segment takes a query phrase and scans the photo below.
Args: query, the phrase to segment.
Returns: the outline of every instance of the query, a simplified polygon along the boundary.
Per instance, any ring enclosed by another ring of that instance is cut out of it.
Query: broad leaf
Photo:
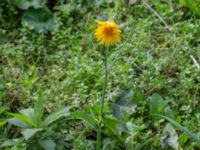
[[[125,119],[125,118],[130,116],[134,111],[135,113],[135,108],[137,107],[137,103],[142,100],[144,99],[144,98],[138,90],[129,90],[124,92],[118,97],[118,98],[115,103],[113,107],[113,110],[114,116],[118,118],[119,119]]]
[[[43,140],[38,143],[46,150],[55,150],[56,144],[54,141],[50,140]]]
[[[17,138],[15,139],[10,140],[10,139],[3,142],[0,146],[1,148],[4,147],[5,147],[6,150],[9,148],[7,147],[10,147],[9,149],[12,150],[19,150],[20,149],[21,150],[21,148],[18,147],[20,144],[21,146],[24,140],[23,138]],[[10,146],[15,146],[11,148],[11,147]]]
[[[11,119],[7,119],[8,123],[16,126],[22,128],[27,128],[29,125],[23,121],[19,119],[15,118],[9,118]]]
[[[25,139],[26,140],[30,139],[33,135],[39,131],[44,130],[41,128],[35,128],[33,129],[24,129],[23,128],[22,133]]]
[[[33,29],[40,33],[42,32],[43,33],[47,33],[49,31],[53,31],[55,27],[55,19],[54,17],[48,8],[43,8],[39,9],[30,9],[26,11],[22,17],[22,24],[30,28],[31,29]]]
[[[158,94],[153,94],[151,98],[150,104],[150,108],[151,114],[163,114],[165,106],[165,103],[162,97]]]
[[[15,144],[12,140],[8,140],[4,141],[1,145],[1,147],[5,147],[12,146]]]
[[[33,121],[34,119],[34,110],[32,108],[28,108],[26,109],[20,110],[19,112],[24,115],[32,119]]]
[[[22,121],[23,121],[28,124],[32,126],[34,126],[34,123],[32,119],[27,116],[26,116],[22,114],[16,113],[12,113],[8,112],[8,115],[10,115]]]
[[[70,109],[69,107],[65,107],[53,113],[46,118],[42,124],[43,127],[47,126],[52,123],[61,118],[62,117],[71,115],[70,114],[69,108]]]
[[[91,117],[93,116],[85,112],[72,112],[68,117],[67,115],[67,119],[79,119],[84,121],[88,124],[94,128],[96,128],[97,123],[95,119],[96,118]]]
[[[104,123],[105,127],[106,125],[106,129],[107,129],[111,132],[123,143],[124,143],[123,137],[119,134],[118,130],[118,126],[122,124],[123,122],[122,121],[115,118],[109,117],[107,117],[103,119]]]
[[[18,8],[19,7],[21,9],[27,9],[31,7],[35,8],[36,9],[44,7],[44,5],[46,1],[47,0],[17,0],[15,1]]]

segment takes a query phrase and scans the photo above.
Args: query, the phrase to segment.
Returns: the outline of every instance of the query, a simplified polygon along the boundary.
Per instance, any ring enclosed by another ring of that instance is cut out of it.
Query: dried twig
[[[150,5],[143,0],[142,1],[142,2],[154,15],[164,24],[168,31],[173,33],[173,31],[171,27],[169,27],[169,26],[166,22],[161,16],[162,15],[159,15],[157,11],[153,9]]]
[[[193,55],[190,55],[190,57],[192,60],[195,66],[199,69],[200,69],[200,66],[197,61]]]
[[[173,12],[173,4],[172,0],[169,0],[170,7],[170,11]]]

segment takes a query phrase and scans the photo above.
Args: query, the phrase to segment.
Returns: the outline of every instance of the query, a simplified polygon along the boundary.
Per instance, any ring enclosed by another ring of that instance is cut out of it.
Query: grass
[[[143,98],[137,104],[136,110],[128,118],[126,122],[129,128],[126,132],[123,137],[128,144],[132,143],[131,149],[139,149],[140,144],[145,146],[140,149],[161,149],[160,139],[163,135],[163,130],[167,122],[162,119],[152,119],[149,105],[153,94],[157,93],[161,96],[166,106],[170,107],[177,122],[181,124],[199,136],[200,114],[199,99],[200,101],[200,70],[198,66],[200,62],[199,39],[199,18],[188,10],[184,10],[177,2],[173,4],[173,11],[168,3],[164,2],[153,2],[149,4],[164,20],[172,30],[170,33],[161,20],[144,5],[139,2],[131,6],[127,6],[116,1],[113,6],[110,4],[95,5],[96,8],[76,5],[70,8],[67,16],[64,11],[58,10],[55,13],[57,20],[57,28],[54,32],[46,34],[40,34],[19,24],[13,25],[14,19],[10,20],[5,20],[6,14],[4,16],[4,24],[0,25],[0,65],[0,105],[9,111],[16,112],[20,110],[34,105],[34,101],[37,99],[38,93],[42,93],[45,106],[45,114],[48,114],[63,106],[73,106],[73,110],[83,111],[92,109],[96,114],[100,108],[100,103],[102,87],[104,80],[103,55],[104,51],[103,47],[99,47],[96,42],[93,33],[96,26],[94,20],[99,17],[102,21],[113,17],[122,29],[122,43],[108,52],[108,66],[109,70],[107,86],[106,107],[111,106],[118,98],[121,93],[128,90],[139,91]],[[88,126],[84,127],[85,123],[80,121],[66,121],[64,124],[54,127],[55,137],[57,141],[62,138],[65,143],[66,149],[92,149],[96,138],[95,131]],[[108,129],[103,127],[103,143],[109,145],[108,149],[117,149],[124,148],[117,141],[116,136]],[[178,140],[179,146],[185,149],[198,149],[200,147],[185,134],[177,130],[178,128],[174,127],[179,138]],[[19,138],[21,134],[12,132],[19,129],[7,125],[2,128],[0,141]],[[7,135],[4,130],[9,130]]]

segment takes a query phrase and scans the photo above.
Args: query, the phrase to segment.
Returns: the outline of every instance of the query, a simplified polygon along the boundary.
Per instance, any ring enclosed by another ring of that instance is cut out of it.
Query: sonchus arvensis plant
[[[103,45],[107,47],[114,45],[115,45],[121,41],[120,34],[121,32],[118,25],[116,24],[114,20],[110,20],[105,22],[97,20],[96,21],[99,25],[97,29],[95,31],[95,35],[97,40],[100,45]]]
[[[99,25],[95,31],[95,36],[99,44],[104,46],[106,47],[104,53],[104,58],[105,72],[103,89],[102,94],[101,101],[100,114],[98,123],[97,136],[96,148],[97,150],[101,150],[102,145],[101,140],[101,133],[103,124],[104,114],[104,104],[106,92],[107,83],[108,73],[107,61],[108,55],[108,50],[110,47],[115,45],[121,41],[120,32],[121,34],[121,32],[118,25],[113,21],[115,20],[110,20],[105,22],[97,20],[96,21],[98,24]]]

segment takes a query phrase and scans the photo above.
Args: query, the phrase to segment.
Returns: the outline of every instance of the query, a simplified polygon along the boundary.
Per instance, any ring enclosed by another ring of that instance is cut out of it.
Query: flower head
[[[118,26],[114,21],[115,20],[110,20],[106,22],[101,22],[103,21],[96,20],[96,21],[99,25],[97,29],[95,30],[95,34],[96,38],[99,43],[99,44],[107,46],[111,46],[116,44],[120,42],[121,38],[120,37],[120,32],[121,32]]]

